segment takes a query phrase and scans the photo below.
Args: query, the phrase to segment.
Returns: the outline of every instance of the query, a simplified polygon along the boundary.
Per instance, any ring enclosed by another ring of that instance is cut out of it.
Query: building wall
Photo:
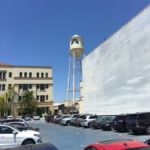
[[[85,113],[102,114],[115,114],[126,113],[143,112],[150,111],[150,6],[146,8],[139,14],[131,20],[115,33],[90,53],[83,61],[83,89],[84,111]]]
[[[28,90],[31,91],[32,89],[35,99],[37,100],[38,104],[37,106],[40,108],[48,107],[52,112],[53,110],[53,106],[52,108],[53,102],[53,82],[52,73],[52,69],[51,67],[47,67],[25,66],[10,66],[0,65],[0,73],[2,72],[6,72],[6,78],[4,79],[0,79],[0,84],[5,84],[5,89],[3,92],[0,88],[0,95],[3,94],[8,91],[9,85],[10,83],[14,89],[15,93],[14,95],[14,99],[15,107],[19,107],[18,103],[19,101],[19,96],[22,96],[24,92],[25,91],[21,88],[20,90],[19,86],[23,84],[31,84],[32,86],[32,88]],[[45,90],[41,90],[37,88],[38,83],[39,84],[47,84],[48,86]],[[44,95],[46,99],[46,94],[48,97],[49,98],[44,100],[46,101],[40,101],[40,96],[43,95]],[[17,108],[13,108],[15,109],[15,115],[17,115],[17,111],[16,113]],[[9,75],[10,71],[12,74],[12,76],[10,78]],[[32,73],[32,77],[29,76],[29,73]],[[20,77],[20,73],[22,73],[22,77]],[[27,77],[25,77],[25,73],[27,73]],[[39,77],[37,77],[37,73],[39,73]],[[42,72],[44,76],[43,77],[41,76]],[[37,96],[39,96],[39,100],[38,101]],[[48,74],[48,76],[45,75]]]

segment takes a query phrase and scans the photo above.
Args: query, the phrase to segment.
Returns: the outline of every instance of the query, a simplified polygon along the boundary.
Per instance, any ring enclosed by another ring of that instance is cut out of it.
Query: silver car
[[[83,118],[82,119],[80,123],[82,127],[86,127],[90,128],[91,127],[91,123],[97,119],[97,116],[95,115],[87,115]]]

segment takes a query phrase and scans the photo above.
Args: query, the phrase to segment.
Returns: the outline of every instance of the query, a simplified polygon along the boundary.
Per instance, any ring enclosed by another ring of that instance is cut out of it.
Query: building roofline
[[[50,69],[52,68],[52,66],[27,66],[21,65],[17,65],[5,64],[7,63],[0,62],[0,68],[36,68],[47,69],[45,68]]]
[[[48,69],[53,68],[50,66],[24,66],[18,65],[20,66],[14,65],[9,67],[16,68],[42,68],[40,69],[44,68],[43,69],[47,68]]]

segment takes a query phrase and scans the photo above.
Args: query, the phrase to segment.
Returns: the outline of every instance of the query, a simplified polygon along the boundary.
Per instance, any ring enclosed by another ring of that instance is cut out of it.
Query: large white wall
[[[83,97],[84,103],[83,107],[85,113],[108,114],[135,113],[133,112],[145,112],[150,111],[150,5],[129,22],[125,25],[99,46],[88,55],[87,55],[83,61]]]

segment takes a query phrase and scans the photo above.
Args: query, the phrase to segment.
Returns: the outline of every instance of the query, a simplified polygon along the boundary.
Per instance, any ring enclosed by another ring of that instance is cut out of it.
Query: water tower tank
[[[77,58],[80,57],[83,52],[84,48],[83,50],[83,42],[80,36],[76,35],[75,35],[71,37],[70,44],[70,52],[72,55],[72,56]]]

